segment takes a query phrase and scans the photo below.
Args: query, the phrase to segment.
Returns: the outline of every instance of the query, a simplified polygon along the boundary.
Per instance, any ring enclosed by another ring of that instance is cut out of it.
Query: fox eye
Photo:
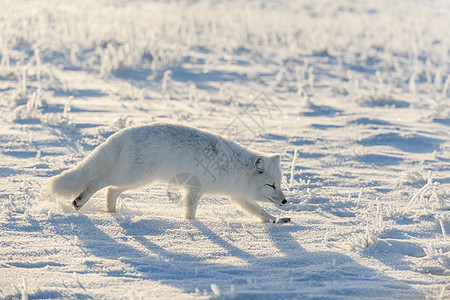
[[[268,186],[274,189],[276,189],[275,185],[273,184],[265,184]]]

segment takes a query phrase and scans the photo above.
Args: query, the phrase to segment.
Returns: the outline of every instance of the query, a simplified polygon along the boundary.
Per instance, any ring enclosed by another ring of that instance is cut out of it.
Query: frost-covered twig
[[[63,114],[63,118],[67,118],[68,113],[71,109],[71,102],[73,101],[74,97],[72,96],[70,96],[67,101],[64,107]]]
[[[27,78],[28,66],[24,68],[23,67],[21,79],[20,85],[21,83],[21,93],[22,95],[26,95],[27,85]]]
[[[377,200],[377,207],[376,218],[375,222],[376,228],[381,229],[383,228],[383,221],[382,208],[382,204],[378,197]]]
[[[287,72],[286,68],[282,68],[277,74],[275,78],[275,80],[273,84],[274,87],[280,85],[280,84],[283,80],[285,76],[285,75]]]
[[[219,288],[216,284],[211,284],[211,289],[214,295],[215,296],[217,297],[221,295],[221,292]]]
[[[294,152],[294,154],[291,167],[290,178],[290,183],[289,187],[291,188],[293,187],[294,179],[294,174],[296,162],[296,161],[299,151],[297,147]]]
[[[37,46],[34,50],[34,54],[36,66],[36,80],[39,81],[40,81],[41,77],[42,61],[39,49]]]
[[[447,97],[447,93],[449,89],[450,85],[450,76],[448,77],[447,78],[444,84],[444,86],[442,91],[442,95],[444,99],[445,98]]]
[[[307,192],[311,200],[313,201],[317,200],[317,191],[318,190],[314,189],[307,188]]]
[[[191,82],[189,85],[189,102],[192,103],[198,102],[199,99],[196,85],[194,84],[196,83]]]
[[[447,237],[446,232],[443,220],[442,218],[437,219],[439,220],[439,222],[442,232],[444,238],[446,241]]]
[[[438,300],[444,300],[448,298],[445,298],[446,290],[447,290],[450,288],[450,284],[449,284],[442,286],[439,296]]]
[[[363,188],[361,187],[358,195],[357,204],[359,205],[361,203],[363,191]]]
[[[162,93],[166,93],[169,79],[170,79],[171,74],[172,76],[172,71],[170,70],[166,70],[163,75],[162,84]]]
[[[0,64],[0,73],[1,75],[6,77],[11,76],[10,60],[9,55],[9,51],[7,47],[8,46],[4,46],[2,50],[2,58]]]
[[[26,278],[23,278],[22,291],[21,290],[22,294],[22,298],[20,299],[24,300],[28,300],[28,298],[27,283]]]
[[[450,261],[449,257],[448,252],[444,252],[442,248],[436,248],[434,244],[431,242],[427,245],[428,246],[423,248],[424,251],[426,255],[426,258],[431,259],[435,261],[445,268],[449,268],[450,266]]]
[[[414,71],[411,75],[409,79],[409,90],[411,94],[415,94],[417,93],[417,89],[415,81],[417,76],[416,72]]]
[[[314,82],[315,78],[314,73],[314,67],[310,66],[308,69],[308,81],[311,91],[314,87]]]

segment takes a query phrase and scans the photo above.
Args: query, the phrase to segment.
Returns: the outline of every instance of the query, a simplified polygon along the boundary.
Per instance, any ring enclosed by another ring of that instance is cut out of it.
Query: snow
[[[2,0],[0,22],[0,298],[191,299],[231,298],[260,299],[318,298],[331,299],[450,299],[450,134],[450,4],[446,1],[312,1],[236,1],[49,1]],[[196,220],[183,220],[183,207],[166,184],[160,184],[122,194],[119,213],[104,213],[104,190],[96,194],[78,213],[67,203],[43,198],[42,191],[47,179],[73,166],[114,132],[127,126],[155,121],[168,121],[189,124],[234,138],[255,150],[282,154],[283,187],[289,203],[281,207],[263,205],[271,214],[292,219],[288,224],[265,224],[245,214],[220,195],[202,198]]]

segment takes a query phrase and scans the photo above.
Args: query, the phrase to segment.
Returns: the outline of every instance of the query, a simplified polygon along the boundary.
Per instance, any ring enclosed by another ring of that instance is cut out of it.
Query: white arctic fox
[[[281,186],[280,155],[268,156],[253,152],[232,141],[209,132],[186,126],[170,124],[155,123],[147,125],[130,127],[119,131],[111,136],[84,159],[78,166],[50,179],[45,191],[47,197],[58,197],[66,199],[76,199],[71,203],[78,211],[96,191],[108,186],[106,194],[106,207],[108,212],[115,212],[117,197],[126,190],[136,188],[160,180],[168,182],[187,173],[192,180],[183,180],[182,185],[186,192],[184,199],[187,219],[194,219],[200,197],[204,194],[221,194],[230,196],[231,200],[249,213],[256,216],[265,222],[275,221],[288,222],[289,218],[276,218],[265,211],[255,201],[271,202],[280,206],[286,202]]]

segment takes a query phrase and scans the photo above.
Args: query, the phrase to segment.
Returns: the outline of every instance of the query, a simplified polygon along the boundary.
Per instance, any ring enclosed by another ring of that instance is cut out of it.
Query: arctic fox
[[[281,188],[280,155],[268,156],[251,151],[232,141],[215,134],[188,126],[160,123],[129,127],[119,131],[111,136],[91,153],[77,166],[50,179],[45,190],[47,197],[57,197],[65,199],[74,199],[72,203],[75,209],[79,210],[95,192],[105,187],[109,187],[106,193],[106,208],[108,212],[115,212],[117,198],[124,191],[146,185],[154,181],[162,181],[169,182],[181,174],[187,174],[196,179],[197,184],[188,184],[193,181],[186,180],[181,184],[185,191],[184,202],[186,210],[185,219],[194,219],[201,194],[222,194],[230,197],[232,202],[238,205],[247,212],[259,218],[264,222],[289,222],[291,218],[276,218],[265,211],[256,201],[271,202],[280,206],[287,202]]]

